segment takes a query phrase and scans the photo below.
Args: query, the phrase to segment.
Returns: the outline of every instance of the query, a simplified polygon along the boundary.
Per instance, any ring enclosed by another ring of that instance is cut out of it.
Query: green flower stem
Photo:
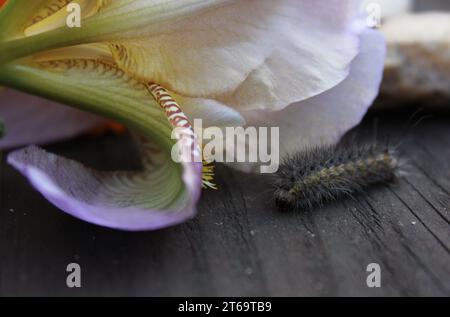
[[[145,186],[137,197],[135,188],[133,188],[131,197],[139,203],[139,207],[175,210],[185,204],[190,195],[188,188],[183,180],[183,165],[175,162],[170,157],[171,150],[177,141],[171,139],[172,128],[164,112],[142,84],[124,75],[117,70],[101,66],[104,64],[90,64],[82,61],[78,64],[70,60],[72,64],[66,69],[59,68],[49,69],[33,65],[17,64],[8,64],[0,66],[0,84],[9,87],[64,103],[71,106],[108,117],[122,123],[140,134],[158,146],[162,153],[154,158],[158,165],[156,170],[153,165],[149,166],[143,165],[144,169],[142,176],[150,181],[135,186]],[[130,189],[125,185],[116,189],[125,197]],[[143,157],[155,154],[147,151],[142,153]],[[143,164],[148,160],[143,160]]]
[[[170,151],[175,142],[171,137],[172,130],[163,111],[152,97],[148,94],[148,99],[144,99],[136,92],[123,86],[121,79],[111,78],[110,83],[104,78],[96,79],[94,74],[83,73],[77,74],[70,74],[73,78],[64,73],[49,71],[44,69],[26,65],[16,64],[7,64],[0,66],[0,85],[9,87],[57,101],[87,111],[102,115],[115,120],[141,133],[163,147],[164,150]],[[92,82],[100,82],[97,87],[85,82],[90,74]],[[138,98],[133,98],[135,93]],[[116,92],[112,95],[111,91]]]
[[[20,38],[13,40],[0,42],[0,64],[4,64],[26,56],[28,56],[43,51],[55,48],[80,44],[79,37],[81,37],[75,29],[56,29],[56,30],[28,37]]]

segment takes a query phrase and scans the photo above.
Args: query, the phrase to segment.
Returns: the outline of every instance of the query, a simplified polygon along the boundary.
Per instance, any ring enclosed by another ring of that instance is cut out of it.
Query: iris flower
[[[202,185],[202,163],[185,161],[176,164],[170,157],[171,149],[177,141],[171,138],[173,128],[181,126],[188,132],[177,135],[182,147],[195,146],[196,138],[190,134],[190,122],[200,117],[206,126],[230,127],[237,126],[280,126],[280,143],[282,156],[302,146],[336,142],[348,129],[358,124],[377,94],[381,79],[385,49],[383,39],[376,31],[366,29],[359,0],[78,0],[82,13],[80,29],[66,26],[68,0],[7,0],[0,12],[0,85],[9,88],[1,93],[0,115],[6,127],[6,135],[0,142],[0,148],[10,148],[28,144],[40,144],[75,135],[96,125],[106,118],[122,123],[135,133],[141,149],[142,171],[95,171],[76,162],[49,153],[34,145],[8,154],[8,162],[21,172],[42,195],[63,211],[91,223],[123,230],[152,230],[180,223],[194,216]]]

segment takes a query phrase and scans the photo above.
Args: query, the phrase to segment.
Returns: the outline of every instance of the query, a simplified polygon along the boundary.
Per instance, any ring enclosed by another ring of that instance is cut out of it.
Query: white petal
[[[201,119],[203,127],[232,127],[245,125],[245,120],[239,112],[214,100],[208,99],[183,97],[175,94],[173,94],[178,103],[182,106],[184,112],[192,122],[196,119]]]
[[[378,94],[379,87],[381,82],[385,52],[384,40],[380,33],[369,29],[361,35],[361,52],[352,64],[350,73],[347,79],[334,88],[322,94],[302,102],[294,104],[281,111],[272,112],[266,111],[252,111],[244,114],[249,126],[267,126],[280,128],[280,150],[281,158],[285,155],[309,146],[325,145],[335,143],[350,129],[358,124]],[[237,164],[237,168],[248,170],[255,169],[255,166]]]
[[[312,2],[308,0],[247,0],[243,1],[223,1],[223,5],[204,11],[194,12],[176,20],[167,20],[157,25],[153,24],[114,36],[120,38],[111,45],[117,61],[122,68],[142,78],[162,85],[180,95],[216,99],[240,109],[280,109],[293,102],[300,101],[321,93],[335,86],[347,76],[349,65],[356,55],[358,47],[358,37],[352,25],[360,7],[360,1],[349,0],[343,1]],[[112,15],[114,10],[105,11]],[[127,8],[121,7],[125,13]]]
[[[281,109],[292,103],[304,100],[319,94],[337,85],[348,75],[348,67],[358,52],[358,28],[355,23],[359,16],[362,0],[337,0],[321,1],[299,0],[141,0],[103,1],[99,12],[83,20],[82,28],[74,30],[62,38],[61,34],[67,33],[64,27],[39,36],[45,42],[39,48],[57,48],[61,46],[101,42],[109,43],[117,63],[124,70],[143,80],[157,83],[184,97],[214,99],[242,110],[259,109]]]

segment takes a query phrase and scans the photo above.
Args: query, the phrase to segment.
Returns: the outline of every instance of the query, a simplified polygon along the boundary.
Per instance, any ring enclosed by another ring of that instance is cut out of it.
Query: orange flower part
[[[95,136],[101,135],[106,133],[111,132],[118,135],[123,134],[128,130],[122,125],[113,121],[110,121],[95,128],[90,131],[89,131],[88,135]]]

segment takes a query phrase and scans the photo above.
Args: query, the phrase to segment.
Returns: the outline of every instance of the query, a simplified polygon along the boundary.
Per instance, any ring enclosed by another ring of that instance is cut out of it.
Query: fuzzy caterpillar
[[[395,148],[377,143],[366,144],[354,143],[344,143],[333,146],[319,147],[300,152],[287,158],[280,168],[276,176],[274,197],[277,205],[281,210],[308,210],[334,200],[360,193],[372,185],[394,181],[400,173],[400,162]]]

